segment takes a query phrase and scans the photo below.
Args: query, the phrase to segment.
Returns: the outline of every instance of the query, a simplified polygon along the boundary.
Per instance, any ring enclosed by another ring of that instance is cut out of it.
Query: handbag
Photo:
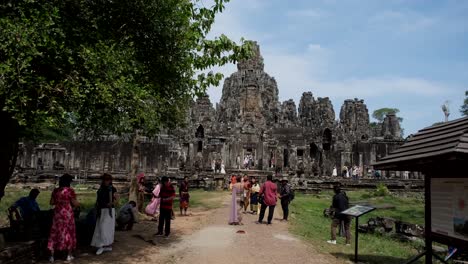
[[[258,198],[258,203],[262,205],[264,205],[264,195],[262,194],[263,195],[259,195]]]

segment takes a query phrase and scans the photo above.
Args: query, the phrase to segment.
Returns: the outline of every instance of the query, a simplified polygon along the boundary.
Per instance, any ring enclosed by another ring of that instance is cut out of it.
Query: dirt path
[[[333,264],[342,263],[333,256],[319,253],[313,248],[291,235],[288,231],[287,223],[283,223],[275,220],[271,226],[254,224],[258,216],[244,214],[244,226],[229,226],[227,223],[229,207],[229,198],[225,197],[223,207],[215,210],[195,212],[192,217],[178,217],[174,222],[174,231],[170,239],[154,237],[155,229],[155,224],[140,224],[138,228],[130,233],[117,233],[113,252],[104,254],[100,256],[94,256],[87,254],[82,254],[73,263],[156,263],[174,263],[178,264],[201,263],[208,264],[212,263],[235,264],[250,263],[254,264],[263,263],[329,263]],[[281,209],[277,208],[275,218],[281,214]],[[245,234],[238,234],[239,230],[245,231]]]

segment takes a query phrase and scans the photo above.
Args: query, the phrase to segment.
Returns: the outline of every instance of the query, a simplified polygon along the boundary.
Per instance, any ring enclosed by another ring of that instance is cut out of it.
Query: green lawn
[[[338,240],[339,245],[330,245],[325,242],[330,238],[330,226],[331,220],[323,216],[323,210],[331,205],[332,192],[326,192],[319,195],[304,195],[298,194],[292,204],[291,231],[297,235],[302,237],[306,240],[312,242],[320,251],[330,253],[338,257],[348,259],[354,256],[354,219],[352,227],[352,238],[353,242],[351,247],[344,245],[344,237]],[[371,234],[359,234],[359,246],[360,260],[369,263],[402,263],[407,259],[417,254],[420,246],[416,244],[400,242],[386,236],[382,236]],[[360,223],[366,223],[369,217],[384,216],[412,223],[417,223],[422,224],[424,220],[424,214],[423,201],[420,197],[401,198],[391,195],[386,197],[370,198],[367,192],[361,191],[347,193],[351,203],[358,201],[364,203],[368,203],[372,205],[380,205],[384,204],[397,206],[395,209],[387,209],[377,210],[366,215],[360,218]]]
[[[190,203],[191,208],[195,208],[214,209],[222,206],[222,202],[223,192],[208,192],[201,190],[192,190],[190,193],[191,196]],[[8,188],[5,193],[5,195],[0,202],[0,227],[5,225],[8,223],[7,210],[13,203],[21,197],[29,195],[29,190],[20,190],[13,188]],[[81,212],[88,212],[95,204],[96,194],[96,190],[88,189],[90,190],[78,190],[75,187],[75,192],[77,193],[77,197],[81,205]],[[42,190],[37,200],[42,211],[43,210],[47,210],[51,208],[49,204],[51,195],[51,191]],[[179,211],[179,201],[177,198],[174,202],[174,210]],[[121,197],[119,204],[122,205],[128,201],[127,197]],[[79,187],[85,188],[87,186],[80,185]]]

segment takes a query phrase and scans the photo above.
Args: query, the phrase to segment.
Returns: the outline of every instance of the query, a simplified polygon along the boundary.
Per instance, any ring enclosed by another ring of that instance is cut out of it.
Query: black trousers
[[[172,215],[172,209],[162,209],[161,207],[160,211],[158,227],[158,233],[161,234],[163,233],[163,228],[164,230],[164,235],[169,236],[170,232],[170,228]]]
[[[281,200],[281,204],[283,212],[283,219],[286,220],[288,219],[289,211],[289,203],[290,203],[288,198]]]
[[[259,218],[258,222],[262,222],[264,218],[265,212],[267,207],[269,208],[268,217],[268,224],[271,224],[271,222],[273,218],[275,207],[275,205],[269,206],[262,204],[261,207],[260,211]]]

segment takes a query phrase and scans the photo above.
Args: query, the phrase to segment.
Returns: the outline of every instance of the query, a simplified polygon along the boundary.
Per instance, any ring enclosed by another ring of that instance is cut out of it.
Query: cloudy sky
[[[277,79],[280,100],[295,99],[297,106],[303,92],[310,91],[317,97],[331,97],[337,116],[344,100],[348,98],[364,99],[370,112],[381,107],[394,107],[400,109],[406,135],[444,119],[440,106],[446,101],[450,102],[451,120],[460,117],[459,109],[464,97],[464,91],[468,89],[468,14],[468,1],[458,0],[379,0],[231,0],[224,12],[218,16],[211,35],[225,34],[237,42],[241,37],[258,41],[265,64],[265,71]],[[208,92],[214,104],[220,100],[222,88],[222,84],[218,87],[211,87]],[[228,76],[236,70],[235,64],[216,69]]]

